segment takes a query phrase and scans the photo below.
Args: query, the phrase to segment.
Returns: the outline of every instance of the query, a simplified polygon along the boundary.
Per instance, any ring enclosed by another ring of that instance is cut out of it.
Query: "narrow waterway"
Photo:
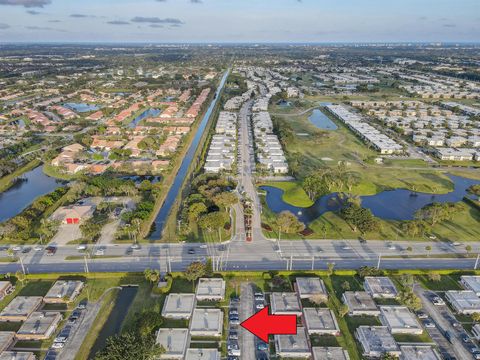
[[[190,165],[196,152],[201,139],[214,109],[219,99],[219,95],[224,86],[229,74],[229,69],[223,76],[216,92],[216,96],[210,105],[201,121],[194,138],[182,162],[178,172],[163,204],[154,222],[154,229],[149,238],[150,240],[159,239],[161,238],[164,226],[173,205],[181,188]]]
[[[138,287],[123,287],[119,293],[115,301],[115,304],[106,322],[102,328],[90,352],[89,359],[94,359],[96,353],[100,351],[105,347],[107,339],[112,336],[118,335],[120,333],[123,321],[138,291]]]
[[[47,194],[64,185],[66,182],[50,177],[44,174],[42,166],[39,166],[34,169],[25,173],[15,181],[14,185],[4,192],[0,193],[0,222],[5,221],[19,214],[33,202],[38,197]]]

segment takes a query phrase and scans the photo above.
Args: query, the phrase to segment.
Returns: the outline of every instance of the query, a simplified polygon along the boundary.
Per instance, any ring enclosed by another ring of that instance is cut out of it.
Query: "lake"
[[[453,191],[446,194],[435,195],[433,194],[413,192],[409,190],[401,189],[384,191],[375,195],[360,197],[362,206],[371,210],[374,215],[380,218],[388,220],[413,220],[416,212],[425,206],[434,202],[444,203],[447,202],[459,202],[468,194],[467,190],[471,185],[480,184],[480,181],[465,178],[457,176],[449,175],[455,187]],[[339,211],[343,206],[343,201],[340,193],[334,193],[322,196],[310,208],[302,208],[293,206],[284,202],[282,198],[283,190],[268,186],[263,186],[259,188],[267,192],[266,201],[269,208],[276,213],[287,210],[298,216],[299,220],[306,224],[310,223],[325,213],[331,211]]]
[[[65,103],[64,106],[76,112],[81,113],[87,112],[96,111],[100,109],[100,107],[94,104],[78,103]]]
[[[147,110],[146,110],[136,117],[128,126],[128,127],[133,128],[137,126],[142,120],[153,117],[157,117],[161,112],[161,110],[157,109],[149,109]]]
[[[308,118],[310,122],[318,128],[324,130],[337,130],[338,126],[326,115],[320,110],[319,109],[315,109],[312,113],[309,118]]]
[[[65,182],[48,176],[44,174],[42,166],[39,166],[34,169],[23,174],[22,178],[17,180],[15,184],[7,190],[1,193],[0,194],[0,222],[7,220],[19,214],[33,202],[38,197],[49,193],[60,187],[65,185]]]
[[[138,287],[122,287],[115,301],[115,304],[106,322],[102,328],[91,350],[88,358],[93,359],[96,353],[100,351],[105,347],[107,339],[112,336],[120,334],[123,321],[138,291]]]

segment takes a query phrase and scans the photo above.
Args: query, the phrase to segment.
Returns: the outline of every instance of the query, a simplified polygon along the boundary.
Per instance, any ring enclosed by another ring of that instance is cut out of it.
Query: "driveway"
[[[117,219],[111,222],[110,222],[104,226],[101,232],[101,235],[98,241],[98,244],[102,244],[104,245],[113,243],[113,242],[115,238],[115,234],[119,226],[121,221],[120,219]]]
[[[244,321],[249,318],[253,314],[254,300],[253,284],[249,283],[241,283],[240,300],[240,307],[239,311],[240,315],[240,321]],[[256,360],[255,351],[255,343],[253,334],[252,334],[243,328],[239,327],[240,331],[239,332],[240,338],[241,356],[242,360]]]
[[[79,224],[62,224],[59,229],[56,235],[55,235],[50,243],[58,246],[62,246],[66,245],[71,242],[83,238],[81,233]]]

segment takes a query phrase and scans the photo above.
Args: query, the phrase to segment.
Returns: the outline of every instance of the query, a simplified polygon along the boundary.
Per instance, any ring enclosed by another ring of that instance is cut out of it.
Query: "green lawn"
[[[259,185],[260,186],[269,186],[274,187],[280,189],[284,191],[282,198],[285,202],[293,206],[307,208],[313,205],[314,203],[308,196],[302,187],[300,183],[296,182],[267,182]]]
[[[357,195],[372,195],[385,190],[396,188],[403,188],[421,192],[434,193],[446,193],[453,190],[453,184],[443,171],[435,169],[428,169],[426,163],[421,160],[386,160],[384,164],[373,164],[372,159],[380,155],[368,147],[340,122],[335,119],[331,118],[338,126],[338,131],[323,131],[316,128],[308,119],[310,113],[300,116],[276,116],[280,123],[291,127],[295,134],[301,133],[309,136],[302,136],[294,135],[292,140],[286,143],[285,148],[290,167],[294,169],[300,179],[316,169],[322,167],[336,167],[339,161],[345,161],[348,171],[356,173],[360,180],[358,184],[351,189],[351,193]],[[309,108],[306,104],[305,109]]]

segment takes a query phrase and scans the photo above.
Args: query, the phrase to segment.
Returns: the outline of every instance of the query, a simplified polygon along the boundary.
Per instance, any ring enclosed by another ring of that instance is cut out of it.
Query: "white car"
[[[13,246],[12,249],[13,251],[18,252],[22,250],[22,247],[20,246]]]
[[[62,342],[55,342],[52,344],[52,348],[57,349],[63,348],[66,345]]]
[[[80,251],[86,250],[87,249],[87,245],[83,244],[79,244],[81,245],[78,245],[76,249]]]
[[[34,247],[34,251],[42,251],[43,249],[43,247],[39,245],[38,245]]]
[[[137,250],[140,249],[140,245],[136,244],[132,244],[134,245],[131,245],[131,249],[133,250]]]
[[[102,248],[98,248],[100,249],[96,249],[95,254],[97,256],[101,256],[105,255],[105,250]]]

